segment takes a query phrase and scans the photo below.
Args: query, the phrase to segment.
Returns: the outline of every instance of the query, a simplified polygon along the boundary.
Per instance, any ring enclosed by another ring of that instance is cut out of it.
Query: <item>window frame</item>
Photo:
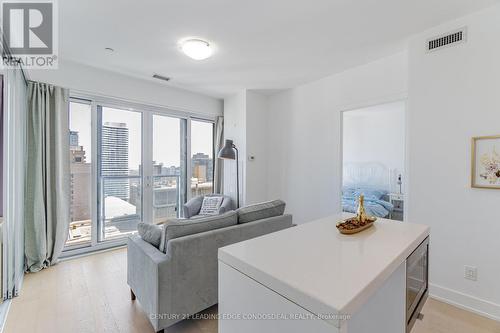
[[[208,122],[214,125],[213,134],[215,129],[216,116],[204,115],[185,109],[142,103],[124,99],[93,94],[70,89],[70,102],[77,102],[91,105],[91,175],[92,179],[91,192],[92,207],[91,222],[91,243],[65,246],[61,257],[65,258],[92,252],[114,248],[126,245],[127,237],[102,241],[98,240],[100,214],[99,209],[100,205],[99,186],[99,166],[100,162],[99,149],[99,114],[98,107],[109,107],[129,111],[140,112],[142,121],[141,126],[142,133],[141,152],[141,158],[143,169],[140,176],[143,194],[142,193],[141,221],[151,221],[152,213],[145,213],[150,209],[145,209],[147,203],[144,202],[144,191],[146,182],[144,168],[150,168],[151,161],[146,161],[147,157],[152,156],[152,119],[154,115],[166,116],[185,120],[185,136],[184,140],[186,155],[186,190],[185,201],[190,200],[191,192],[189,187],[192,172],[191,153],[191,120]],[[212,138],[213,146],[213,163],[215,163],[215,143]],[[179,207],[184,203],[180,202]]]
[[[96,168],[97,169],[96,176],[93,180],[96,184],[97,208],[96,222],[93,226],[92,230],[96,229],[95,238],[93,238],[93,243],[99,244],[111,242],[122,243],[122,239],[126,241],[126,236],[121,237],[106,239],[104,228],[105,224],[105,206],[103,201],[104,195],[104,179],[117,179],[121,178],[126,179],[139,179],[141,186],[141,196],[140,221],[144,221],[144,171],[145,155],[144,151],[145,143],[144,137],[145,137],[145,117],[144,112],[115,104],[101,103],[96,103],[96,111],[97,123],[93,124],[96,129],[96,143],[97,147]],[[102,121],[104,108],[107,108],[138,113],[140,116],[141,139],[140,143],[141,149],[141,155],[140,157],[142,169],[139,175],[135,176],[130,175],[124,176],[102,176],[102,162],[101,158],[102,150],[102,131],[103,125]]]
[[[216,121],[214,120],[209,120],[197,117],[191,117],[189,123],[189,155],[188,155],[190,159],[192,158],[191,145],[191,121],[203,122],[212,124],[212,193],[214,193],[215,189],[215,169],[216,153],[215,130]],[[189,175],[192,175],[192,161],[189,161]],[[188,201],[191,197],[191,189],[189,189],[188,192]]]
[[[63,250],[63,254],[62,257],[64,257],[65,252],[77,251],[80,249],[91,247],[94,245],[94,236],[95,208],[94,202],[96,198],[96,190],[95,186],[96,168],[95,164],[96,160],[96,156],[94,134],[94,115],[93,106],[90,100],[80,98],[76,98],[70,97],[69,102],[84,104],[90,106],[91,118],[91,177],[92,181],[90,190],[91,194],[91,238],[90,242],[86,243],[70,245],[68,247],[65,243]],[[70,124],[68,122],[68,129]],[[68,114],[70,111],[68,108]]]

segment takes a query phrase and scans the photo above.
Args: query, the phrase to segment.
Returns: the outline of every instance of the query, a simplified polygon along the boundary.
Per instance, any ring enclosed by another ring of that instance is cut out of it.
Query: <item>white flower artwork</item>
[[[473,138],[472,143],[472,187],[485,188],[493,188],[500,189],[500,136],[491,136],[489,137],[479,137]]]

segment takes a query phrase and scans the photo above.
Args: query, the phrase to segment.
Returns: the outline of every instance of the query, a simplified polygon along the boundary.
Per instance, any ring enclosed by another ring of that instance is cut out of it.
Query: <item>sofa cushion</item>
[[[213,215],[218,214],[220,206],[221,206],[223,200],[223,196],[204,196],[202,204],[199,213],[199,215]]]
[[[196,196],[188,201],[187,203],[183,205],[184,215],[186,218],[190,218],[190,217],[198,214],[201,208],[201,207],[203,200],[203,196]]]
[[[137,227],[139,236],[145,241],[149,243],[157,248],[159,248],[161,242],[162,232],[163,227],[162,226],[146,223],[140,222]]]
[[[238,219],[238,223],[245,223],[267,218],[276,216],[283,215],[285,208],[286,203],[281,200],[274,200],[257,204],[251,205],[237,209]]]
[[[185,236],[236,225],[238,220],[237,215],[235,211],[231,211],[223,214],[193,219],[174,219],[167,221],[164,225],[161,237],[161,242],[159,247],[160,251],[165,252],[167,251],[167,244],[169,240]]]

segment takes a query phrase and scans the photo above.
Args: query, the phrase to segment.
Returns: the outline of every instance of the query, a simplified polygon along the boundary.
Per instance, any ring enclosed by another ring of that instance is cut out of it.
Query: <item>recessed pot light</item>
[[[106,46],[105,51],[108,53],[113,53],[115,50],[113,48],[107,47]]]
[[[181,50],[189,57],[195,60],[203,60],[208,58],[213,54],[213,50],[210,44],[206,41],[199,39],[187,39],[180,43]]]

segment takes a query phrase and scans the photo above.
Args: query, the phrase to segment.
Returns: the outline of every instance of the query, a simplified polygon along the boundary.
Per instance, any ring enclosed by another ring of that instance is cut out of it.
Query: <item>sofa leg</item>
[[[136,296],[133,291],[134,290],[130,289],[131,297],[131,299],[132,301],[136,300]]]

